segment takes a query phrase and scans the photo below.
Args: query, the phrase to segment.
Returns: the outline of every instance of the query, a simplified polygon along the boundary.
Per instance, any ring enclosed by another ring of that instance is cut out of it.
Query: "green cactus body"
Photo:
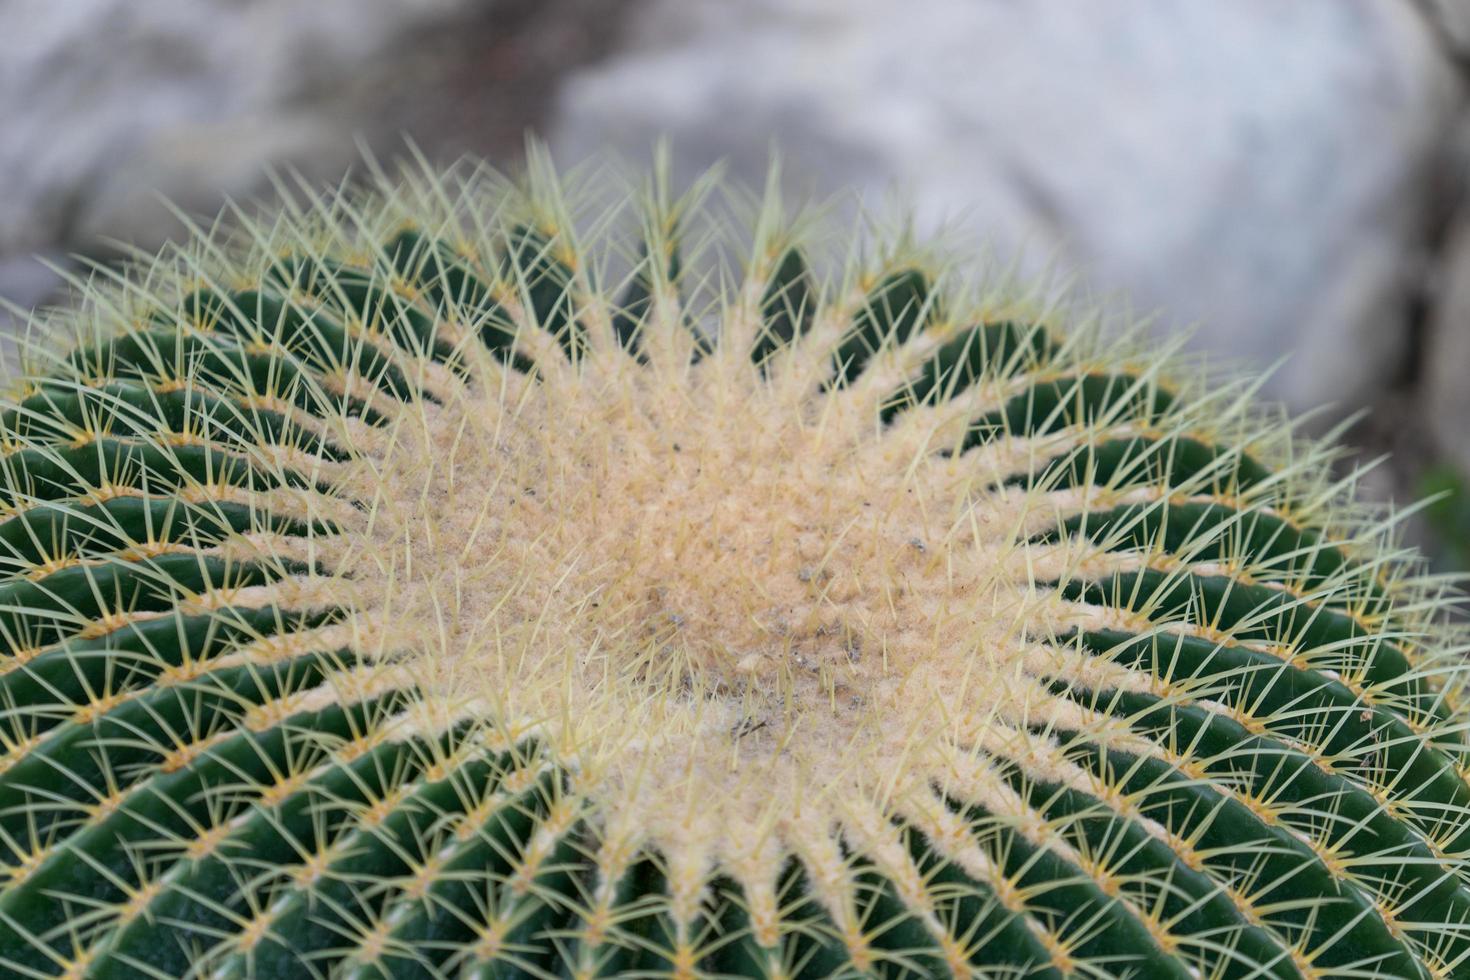
[[[519,185],[481,169],[412,174],[237,223],[123,275],[102,276],[45,326],[71,342],[36,350],[3,412],[0,501],[0,972],[15,977],[552,977],[556,976],[1445,977],[1470,975],[1470,825],[1458,636],[1440,620],[1449,598],[1328,475],[1331,451],[1296,440],[1241,384],[1211,385],[1037,297],[974,284],[961,266],[896,239],[842,262],[831,232],[765,198],[716,206],[712,179],[675,201],[660,177],[602,198],[564,187],[539,161]]]

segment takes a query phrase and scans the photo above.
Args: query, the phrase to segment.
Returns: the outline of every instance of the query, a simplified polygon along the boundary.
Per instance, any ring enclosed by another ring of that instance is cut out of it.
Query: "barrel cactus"
[[[510,181],[481,166],[382,172],[332,194],[299,191],[272,216],[238,214],[161,256],[93,275],[66,309],[41,316],[4,409],[0,485],[0,974],[17,977],[551,977],[556,976],[1445,977],[1470,975],[1470,809],[1459,635],[1444,614],[1454,598],[1332,472],[1333,449],[1298,437],[1248,383],[1217,379],[1134,336],[1121,340],[1044,292],[1019,290],[908,234],[857,233],[707,178],[675,197],[665,175],[560,177],[535,153],[525,177]]]

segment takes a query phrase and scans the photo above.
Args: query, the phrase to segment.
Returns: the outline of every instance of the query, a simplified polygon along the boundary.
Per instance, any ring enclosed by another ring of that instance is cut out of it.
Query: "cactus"
[[[1455,595],[1396,543],[1394,524],[1359,505],[1329,446],[1299,438],[1248,382],[1216,379],[1135,332],[1118,339],[1044,290],[1021,290],[907,234],[858,234],[707,177],[676,198],[665,175],[560,177],[538,153],[516,182],[476,165],[384,173],[331,194],[297,190],[274,216],[240,214],[122,272],[98,269],[68,309],[47,314],[3,411],[0,535],[0,974],[18,977],[549,977],[554,976],[1445,977],[1470,975],[1470,815],[1460,637],[1444,615]]]

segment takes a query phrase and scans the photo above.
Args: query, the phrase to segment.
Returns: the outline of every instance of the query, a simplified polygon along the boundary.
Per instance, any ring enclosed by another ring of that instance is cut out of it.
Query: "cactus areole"
[[[1462,667],[1445,591],[1331,472],[1332,450],[1297,438],[1245,382],[1219,381],[1038,291],[1015,289],[935,246],[782,209],[778,194],[744,195],[709,177],[676,198],[664,176],[559,178],[537,153],[516,182],[479,167],[417,169],[334,194],[301,193],[271,217],[240,215],[122,273],[99,269],[66,309],[43,315],[3,408],[0,502],[0,975],[8,977],[825,977],[1441,978],[1470,975],[1470,812]]]

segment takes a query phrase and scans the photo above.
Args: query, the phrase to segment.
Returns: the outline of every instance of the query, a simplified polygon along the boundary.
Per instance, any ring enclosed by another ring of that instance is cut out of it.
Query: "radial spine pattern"
[[[1055,302],[988,282],[969,264],[899,236],[850,231],[705,179],[675,199],[661,170],[644,184],[596,169],[564,180],[534,151],[528,177],[515,183],[479,166],[373,175],[363,189],[297,194],[274,218],[238,215],[175,251],[81,285],[76,304],[37,323],[42,334],[0,417],[0,975],[20,977],[293,977],[892,976],[1233,978],[1470,977],[1470,820],[1461,639],[1442,619],[1452,598],[1331,475],[1332,450],[1296,439],[1246,383],[1216,382]]]

